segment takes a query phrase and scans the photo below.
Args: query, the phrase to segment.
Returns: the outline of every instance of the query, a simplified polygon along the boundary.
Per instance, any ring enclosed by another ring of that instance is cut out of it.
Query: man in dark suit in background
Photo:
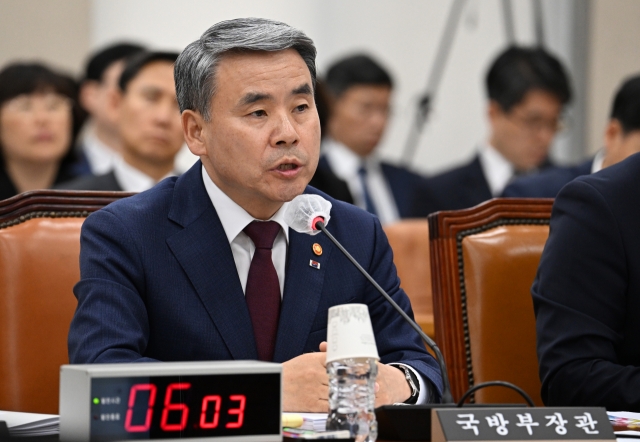
[[[416,210],[421,217],[435,211],[461,209],[471,207],[501,194],[509,182],[517,175],[534,173],[550,165],[548,154],[553,138],[561,127],[561,113],[571,96],[569,80],[565,71],[559,60],[541,48],[532,48],[511,47],[505,51],[494,61],[487,74],[486,85],[489,102],[487,111],[490,128],[490,133],[487,142],[479,147],[479,151],[471,162],[428,179],[415,202]]]
[[[128,60],[118,82],[118,89],[111,97],[110,105],[117,116],[116,126],[121,145],[120,155],[113,161],[112,170],[104,174],[82,177],[59,186],[62,189],[89,190],[107,190],[137,192],[149,189],[163,178],[174,174],[174,160],[184,141],[179,108],[177,103],[173,73],[173,64],[178,57],[178,53],[166,52],[141,52]]]
[[[331,103],[327,126],[328,133],[323,140],[318,168],[310,184],[336,198],[356,205],[378,216],[383,224],[414,216],[412,210],[415,191],[422,178],[406,169],[380,161],[374,151],[387,127],[392,89],[392,79],[383,67],[367,55],[354,55],[338,61],[329,68],[325,80]]]
[[[165,179],[151,190],[116,202],[89,216],[82,226],[80,261],[81,280],[74,289],[79,304],[68,334],[71,363],[258,359],[283,363],[283,408],[290,411],[327,411],[328,377],[325,369],[328,308],[345,303],[365,303],[369,308],[379,354],[377,405],[399,402],[425,402],[430,397],[437,400],[441,390],[439,369],[416,333],[324,235],[311,236],[289,229],[284,217],[289,201],[304,192],[319,193],[307,185],[314,172],[319,158],[320,128],[314,100],[315,48],[312,41],[301,32],[283,23],[254,18],[225,21],[213,26],[182,52],[175,65],[176,88],[182,114],[182,125],[189,149],[201,159],[182,176]],[[408,314],[412,315],[409,299],[400,287],[388,241],[377,218],[357,207],[329,198],[333,206],[328,228]]]
[[[111,105],[112,97],[118,90],[118,81],[125,65],[125,60],[135,54],[144,50],[142,46],[130,43],[117,43],[101,49],[90,56],[87,63],[84,77],[81,82],[79,100],[82,107],[89,113],[90,117],[87,128],[84,132],[80,145],[85,161],[86,172],[96,175],[102,175],[112,170],[113,163],[119,154],[121,144],[117,129],[117,115]]]
[[[603,168],[613,165],[640,151],[640,76],[636,76],[626,80],[616,93],[613,103],[609,121],[604,134],[604,148],[598,152],[595,157],[577,166],[569,167],[551,167],[538,174],[517,179],[504,190],[502,197],[541,197],[554,198],[563,186],[579,176],[597,172]]]
[[[532,292],[536,316],[537,344],[543,401],[549,406],[600,406],[608,409],[640,412],[640,322],[637,315],[640,307],[640,154],[636,154],[597,173],[577,178],[562,189],[554,203],[550,227],[550,235],[543,252]]]

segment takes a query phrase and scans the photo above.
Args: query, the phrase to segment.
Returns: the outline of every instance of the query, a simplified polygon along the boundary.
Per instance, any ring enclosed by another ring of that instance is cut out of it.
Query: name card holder
[[[470,407],[468,408],[445,408],[432,410],[432,442],[495,441],[527,441],[531,442],[544,441],[615,441],[615,437],[605,409],[596,407],[583,407],[497,408],[482,408]]]

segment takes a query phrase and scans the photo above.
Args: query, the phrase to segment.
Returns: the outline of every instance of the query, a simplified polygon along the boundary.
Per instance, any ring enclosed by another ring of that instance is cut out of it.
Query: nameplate
[[[528,408],[523,407],[503,408],[469,408],[432,409],[432,442],[459,441],[493,441],[497,440],[514,441],[541,441],[560,440],[564,441],[601,440],[615,440],[615,435],[604,408],[592,407],[550,407]]]

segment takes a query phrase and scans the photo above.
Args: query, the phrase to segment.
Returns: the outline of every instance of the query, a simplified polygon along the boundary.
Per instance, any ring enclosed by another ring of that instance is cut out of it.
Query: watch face
[[[265,374],[245,374],[99,378],[93,378],[91,386],[91,441],[142,440],[265,435],[280,434],[281,405],[280,400],[280,373]]]

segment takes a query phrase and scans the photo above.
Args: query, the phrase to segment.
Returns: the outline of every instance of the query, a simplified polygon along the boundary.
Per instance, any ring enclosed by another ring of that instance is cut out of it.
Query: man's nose
[[[283,115],[277,118],[276,126],[273,133],[273,145],[283,147],[289,147],[297,145],[299,141],[299,136],[288,115]]]
[[[172,119],[179,119],[179,113],[176,112],[175,106],[171,103],[164,103],[158,104],[154,112],[154,118],[157,124],[165,126],[169,125],[172,121]]]

